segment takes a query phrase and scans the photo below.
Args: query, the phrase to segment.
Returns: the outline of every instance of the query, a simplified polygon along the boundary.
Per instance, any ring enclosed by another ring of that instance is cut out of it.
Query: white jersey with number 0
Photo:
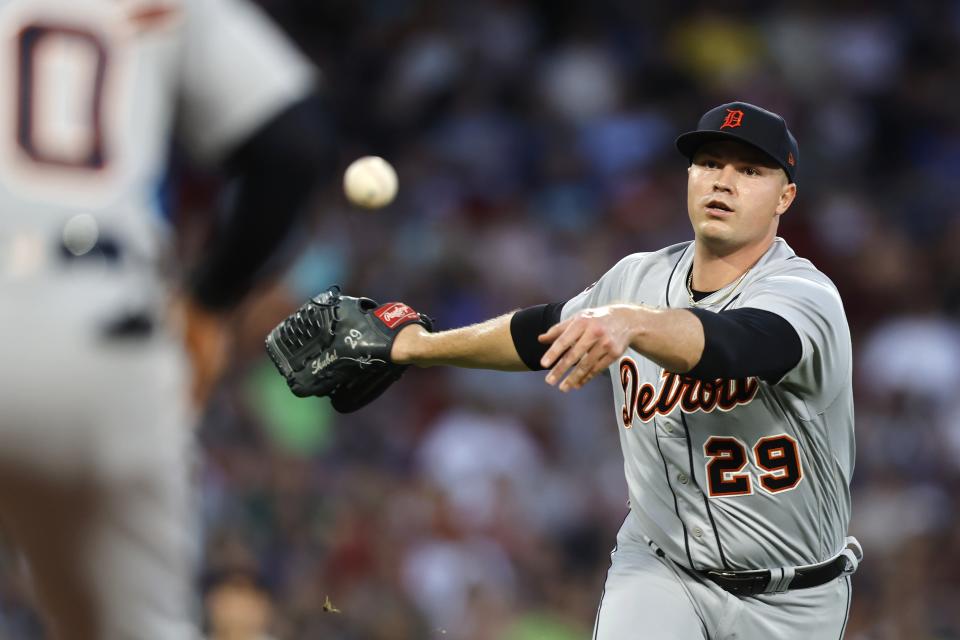
[[[240,0],[0,0],[0,237],[30,230],[45,240],[57,236],[68,219],[83,212],[94,216],[100,230],[108,233],[141,259],[152,259],[166,237],[159,196],[175,125],[179,130],[179,140],[199,161],[216,161],[277,112],[306,92],[313,82],[311,67],[255,6]]]

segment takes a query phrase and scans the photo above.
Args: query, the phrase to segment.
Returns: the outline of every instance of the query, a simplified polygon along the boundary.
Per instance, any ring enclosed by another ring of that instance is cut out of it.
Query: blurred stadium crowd
[[[783,113],[798,138],[803,159],[798,201],[782,221],[781,236],[836,281],[853,329],[858,447],[851,531],[865,546],[866,558],[855,578],[849,640],[943,640],[960,636],[960,307],[960,2],[837,1],[819,9],[787,2],[500,2],[263,0],[263,4],[321,67],[342,121],[343,162],[368,152],[388,157],[400,173],[401,197],[390,209],[372,215],[349,210],[336,183],[323,186],[308,246],[280,285],[264,291],[240,319],[237,356],[201,427],[204,460],[199,468],[206,620],[212,637],[359,640],[563,640],[588,637],[617,528],[626,512],[622,463],[606,379],[574,394],[560,395],[536,373],[512,374],[436,369],[411,371],[378,402],[354,415],[335,415],[324,401],[294,399],[261,352],[263,334],[303,299],[336,281],[349,293],[406,301],[448,329],[524,306],[572,297],[627,253],[655,249],[693,237],[685,213],[685,163],[672,141],[708,108],[737,98]],[[0,589],[1,631],[11,638],[39,637],[23,586],[7,577]],[[182,193],[182,212],[201,205],[205,177],[193,176]],[[265,635],[227,635],[230,628],[259,628]]]

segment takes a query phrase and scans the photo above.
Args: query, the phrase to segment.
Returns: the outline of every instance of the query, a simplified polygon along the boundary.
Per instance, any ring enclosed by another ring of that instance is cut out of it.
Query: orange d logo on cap
[[[741,126],[744,113],[742,110],[734,109],[727,109],[727,114],[725,119],[719,129],[728,128],[736,128]]]

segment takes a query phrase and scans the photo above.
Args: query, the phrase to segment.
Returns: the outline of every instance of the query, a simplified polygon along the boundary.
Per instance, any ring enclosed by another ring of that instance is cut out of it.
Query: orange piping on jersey
[[[155,29],[163,28],[170,25],[175,19],[180,17],[181,11],[178,7],[171,5],[162,3],[138,7],[128,16],[129,21],[134,25],[139,32]]]

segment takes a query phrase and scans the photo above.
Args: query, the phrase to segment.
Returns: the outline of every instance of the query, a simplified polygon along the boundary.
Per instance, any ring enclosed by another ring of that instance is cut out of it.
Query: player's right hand
[[[551,369],[545,381],[552,386],[559,383],[559,390],[564,392],[580,388],[622,355],[630,344],[636,327],[635,308],[629,305],[608,305],[582,311],[574,316],[553,326],[538,338],[541,343],[553,343],[541,360],[541,366]]]

